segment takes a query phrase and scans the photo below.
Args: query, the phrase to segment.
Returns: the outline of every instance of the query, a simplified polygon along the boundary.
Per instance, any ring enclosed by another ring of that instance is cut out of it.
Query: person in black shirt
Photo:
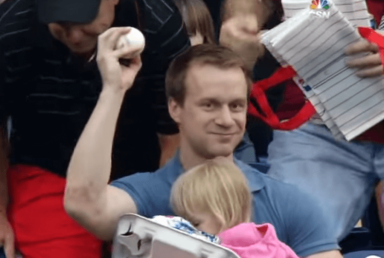
[[[183,28],[181,18],[172,0],[13,0],[3,4],[0,15],[0,123],[4,123],[10,116],[12,120],[10,167],[8,174],[9,202],[8,209],[8,223],[5,213],[6,195],[0,195],[0,240],[4,245],[8,257],[12,257],[14,228],[16,247],[26,257],[75,257],[100,257],[100,242],[76,224],[66,215],[62,205],[67,167],[75,145],[94,108],[102,88],[100,76],[95,59],[98,35],[111,27],[130,26],[139,28],[146,36],[146,47],[142,55],[143,66],[131,91],[126,95],[119,119],[111,160],[113,167],[112,179],[140,171],[154,171],[173,154],[178,144],[177,127],[169,117],[164,90],[165,73],[170,62],[190,45],[188,37]],[[2,176],[0,191],[6,191],[6,182]]]

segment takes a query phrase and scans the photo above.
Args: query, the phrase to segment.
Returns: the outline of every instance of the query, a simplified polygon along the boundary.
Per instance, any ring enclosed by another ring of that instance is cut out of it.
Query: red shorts
[[[21,165],[11,166],[8,172],[8,182],[10,202],[8,208],[8,217],[14,231],[16,240],[15,244],[17,250],[19,250],[24,258],[100,258],[101,254],[102,242],[88,232],[80,226],[66,214],[63,205],[63,199],[66,180],[48,171],[36,167]]]

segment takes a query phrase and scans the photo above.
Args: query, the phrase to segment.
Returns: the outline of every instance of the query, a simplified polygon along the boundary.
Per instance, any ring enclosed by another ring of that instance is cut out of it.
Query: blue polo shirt
[[[278,238],[292,248],[301,258],[321,252],[339,249],[336,238],[333,235],[332,231],[327,225],[327,221],[321,211],[313,199],[301,192],[295,187],[273,179],[266,175],[240,161],[234,160],[243,172],[248,180],[250,189],[253,196],[253,221],[258,224],[266,223],[270,223],[275,227]],[[172,185],[178,177],[185,171],[182,166],[177,154],[167,165],[153,173],[140,173],[121,178],[110,184],[127,192],[133,199],[137,207],[139,214],[146,217],[152,217],[156,215],[174,215],[170,205],[170,197]]]

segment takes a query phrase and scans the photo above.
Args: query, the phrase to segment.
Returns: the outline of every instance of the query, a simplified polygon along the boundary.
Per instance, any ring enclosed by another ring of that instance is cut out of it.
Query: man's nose
[[[224,106],[220,111],[217,118],[216,119],[216,124],[217,124],[224,127],[229,127],[235,124],[233,117],[232,118],[232,113],[229,107],[228,106]]]

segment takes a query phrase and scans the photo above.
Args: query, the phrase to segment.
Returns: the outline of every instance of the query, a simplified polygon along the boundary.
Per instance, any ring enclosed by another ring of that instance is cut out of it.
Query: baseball
[[[135,50],[133,56],[136,56],[140,54],[141,54],[144,49],[145,45],[145,40],[144,36],[141,31],[135,28],[131,27],[131,29],[129,33],[120,37],[116,46],[116,49],[123,48],[126,44],[134,48]]]

